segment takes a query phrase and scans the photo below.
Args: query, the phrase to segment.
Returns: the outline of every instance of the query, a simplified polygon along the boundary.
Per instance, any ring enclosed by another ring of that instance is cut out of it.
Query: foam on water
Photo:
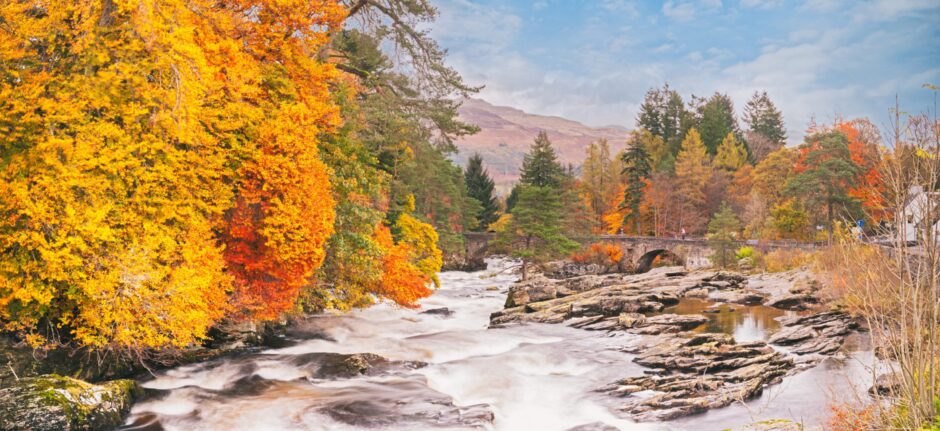
[[[471,273],[450,272],[441,274],[442,287],[415,311],[385,304],[349,313],[318,316],[304,323],[304,333],[318,334],[289,347],[167,370],[142,385],[165,392],[135,405],[128,423],[139,429],[158,429],[152,423],[169,430],[341,430],[363,429],[399,430],[446,429],[427,417],[426,410],[461,416],[481,403],[496,417],[488,430],[564,430],[589,423],[603,423],[623,430],[720,429],[747,424],[754,409],[768,405],[758,417],[794,418],[793,408],[817,420],[825,409],[826,394],[818,385],[837,386],[833,363],[790,377],[755,401],[664,424],[637,424],[617,414],[619,400],[595,391],[616,380],[644,372],[621,348],[637,338],[631,334],[579,330],[562,325],[532,324],[488,329],[489,314],[502,308],[507,288],[516,278],[504,270],[506,262],[490,261],[491,271]],[[308,354],[369,352],[395,360],[428,362],[424,368],[400,368],[387,374],[332,380],[311,378],[311,371],[292,359]],[[446,307],[451,315],[421,314],[427,310]],[[356,414],[367,422],[356,424]],[[769,396],[785,400],[785,406]],[[754,333],[761,328],[745,328]]]

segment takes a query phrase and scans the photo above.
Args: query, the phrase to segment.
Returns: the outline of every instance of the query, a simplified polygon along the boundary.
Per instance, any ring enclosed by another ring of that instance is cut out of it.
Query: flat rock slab
[[[802,316],[778,318],[783,327],[769,338],[768,342],[775,345],[787,346],[790,352],[797,355],[804,355],[817,354],[822,355],[835,353],[843,346],[845,339],[858,325],[851,317],[844,313],[831,311]]]
[[[600,390],[611,395],[627,398],[622,410],[636,421],[661,421],[703,412],[707,410],[726,406],[736,401],[749,399],[761,393],[765,386],[776,383],[793,368],[793,362],[784,355],[775,351],[763,342],[735,343],[732,337],[722,334],[706,334],[686,335],[661,338],[658,343],[641,347],[642,352],[633,360],[638,364],[655,369],[650,375],[624,378]]]
[[[677,272],[675,268],[664,267],[642,274],[625,275],[621,274],[590,275],[557,280],[538,275],[510,287],[504,310],[491,314],[491,325],[500,325],[515,322],[559,323],[572,319],[590,320],[590,323],[574,322],[573,326],[582,327],[597,323],[599,325],[587,329],[612,329],[616,326],[614,321],[598,322],[606,318],[615,318],[622,313],[642,313],[657,312],[668,306],[675,305],[683,297],[708,296],[712,291],[732,290],[748,292],[740,302],[748,303],[764,297],[742,289],[748,278],[740,274],[713,271]]]

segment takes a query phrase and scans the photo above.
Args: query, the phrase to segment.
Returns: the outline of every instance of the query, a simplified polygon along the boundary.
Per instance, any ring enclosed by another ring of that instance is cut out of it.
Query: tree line
[[[827,239],[839,219],[873,228],[887,217],[884,179],[880,171],[884,155],[879,131],[868,119],[840,120],[830,125],[809,124],[803,143],[795,147],[786,147],[787,134],[782,115],[766,92],[755,92],[744,108],[742,128],[730,97],[719,92],[707,98],[692,97],[688,103],[668,85],[648,90],[636,120],[636,129],[629,134],[625,151],[612,155],[606,139],[589,144],[579,169],[560,165],[546,133],[537,135],[520,171],[521,180],[504,202],[504,215],[497,219],[492,187],[477,157],[471,159],[467,182],[471,187],[470,195],[491,207],[477,224],[501,233],[503,248],[526,261],[562,255],[574,247],[568,238],[603,233],[619,233],[647,236],[689,236],[734,239],[787,239],[807,241]]]

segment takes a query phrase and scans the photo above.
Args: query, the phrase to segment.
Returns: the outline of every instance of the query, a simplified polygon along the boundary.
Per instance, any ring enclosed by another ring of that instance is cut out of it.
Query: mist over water
[[[585,331],[561,325],[530,324],[488,329],[489,314],[502,308],[507,287],[515,280],[504,261],[492,260],[489,271],[441,273],[441,288],[415,311],[385,304],[350,313],[318,316],[307,320],[296,332],[310,335],[291,346],[171,369],[142,384],[158,394],[135,405],[125,429],[170,430],[344,430],[361,429],[410,430],[472,429],[515,430],[562,430],[598,422],[624,430],[723,429],[769,418],[798,419],[811,426],[824,420],[830,391],[852,390],[850,382],[866,372],[863,365],[873,360],[865,349],[840,360],[828,360],[816,367],[788,378],[753,401],[673,422],[638,424],[617,415],[619,400],[594,391],[618,379],[643,373],[644,368],[632,363],[633,356],[619,351],[639,336],[621,332]],[[317,372],[325,353],[375,353],[393,361],[386,371],[349,378],[319,378]],[[743,309],[737,320],[714,322],[711,326],[753,339],[763,339],[774,321],[762,310],[752,315]],[[422,312],[446,307],[451,314],[427,314]],[[494,422],[473,419],[485,417],[492,411]],[[689,303],[690,313],[701,305]],[[411,361],[428,363],[424,367]]]

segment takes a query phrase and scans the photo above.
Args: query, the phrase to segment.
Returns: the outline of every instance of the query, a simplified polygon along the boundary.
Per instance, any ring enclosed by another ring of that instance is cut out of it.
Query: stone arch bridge
[[[686,239],[662,237],[642,237],[622,235],[595,235],[590,237],[572,238],[583,245],[594,243],[608,243],[620,246],[625,252],[624,261],[632,264],[634,272],[641,273],[650,270],[656,258],[660,256],[669,256],[690,267],[710,266],[709,256],[714,252],[708,241],[702,238],[692,238]],[[491,232],[465,232],[465,262],[481,262],[489,253],[489,243],[495,239],[496,234]],[[734,241],[732,246],[736,248],[747,245],[761,251],[785,248],[814,249],[820,244],[814,243],[804,243],[793,241],[750,241]]]

